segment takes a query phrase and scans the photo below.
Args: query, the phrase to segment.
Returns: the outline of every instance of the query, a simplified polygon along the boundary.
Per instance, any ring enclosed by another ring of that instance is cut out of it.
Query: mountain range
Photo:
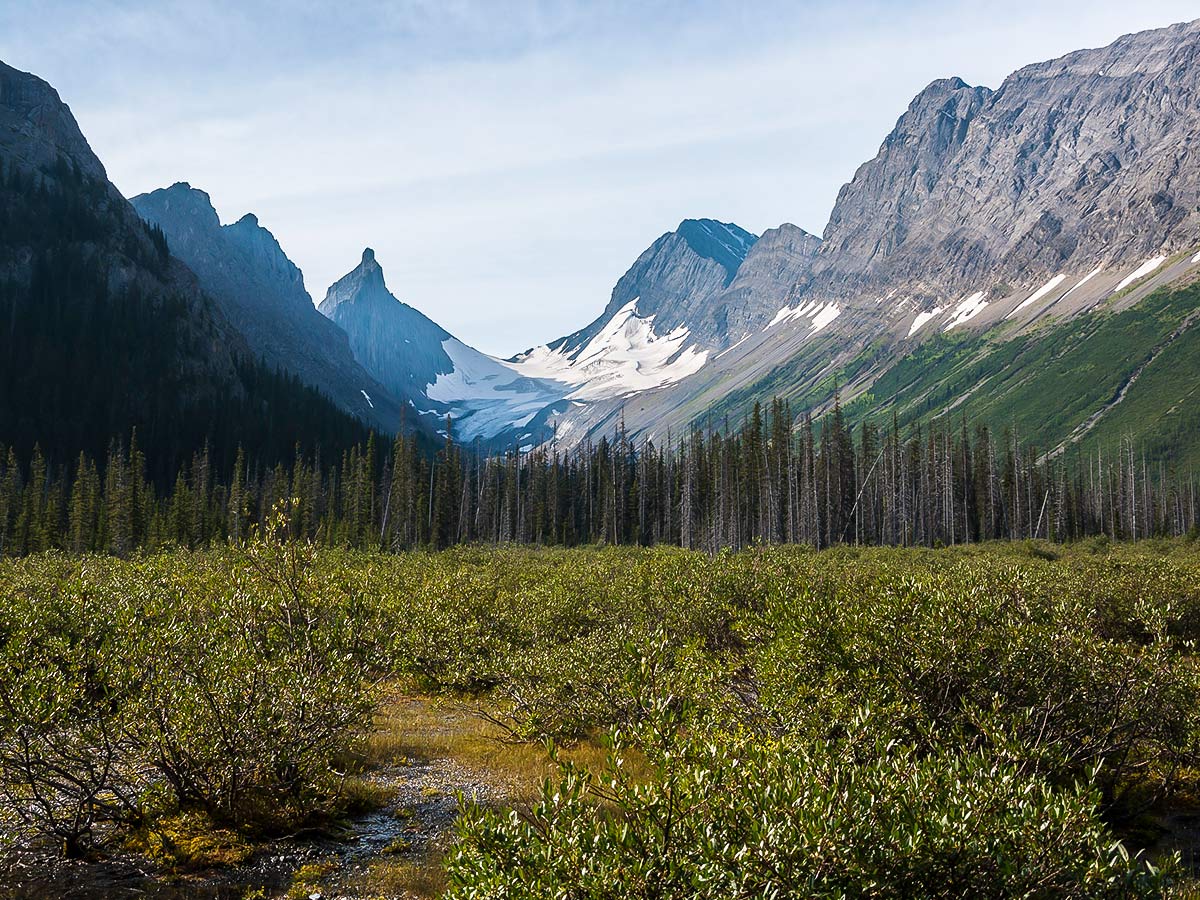
[[[364,422],[337,409],[322,392],[263,362],[190,269],[169,251],[163,232],[146,224],[113,186],[64,103],[46,82],[0,63],[0,315],[4,351],[0,356],[0,444],[25,459],[38,447],[55,467],[72,463],[80,452],[102,461],[114,442],[143,450],[157,480],[170,480],[191,456],[204,448],[212,465],[229,468],[239,445],[254,452],[261,463],[292,458],[298,447],[335,449],[355,445],[368,435]]]
[[[242,397],[247,360],[365,429],[446,435],[493,449],[551,444],[564,450],[622,427],[633,435],[658,441],[749,414],[754,404],[783,397],[796,413],[821,413],[839,401],[853,421],[893,414],[907,424],[946,414],[1016,430],[1051,453],[1138,437],[1165,461],[1200,462],[1195,292],[1186,290],[1200,272],[1200,30],[1200,21],[1142,33],[1015,71],[995,90],[944,77],[917,94],[873,157],[842,187],[821,238],[786,223],[759,235],[716,219],[688,219],[653,242],[617,282],[603,311],[579,330],[500,360],[474,349],[392,293],[370,248],[315,308],[299,269],[252,213],[223,226],[205,192],[182,183],[123,201],[52,88],[32,76],[0,67],[0,152],[8,193],[30,207],[44,184],[86,212],[95,235],[82,243],[90,277],[114,290],[137,286],[138,302],[161,311],[169,294],[174,325],[155,359],[171,376],[148,393],[168,392],[201,404],[218,383]],[[0,285],[13,308],[45,302],[39,267],[61,266],[61,234],[7,213]],[[56,389],[55,404],[37,428],[68,412],[70,392]],[[112,419],[107,431],[151,416],[137,409]],[[120,390],[153,376],[132,366]],[[1,393],[22,391],[11,378]],[[60,290],[54,303],[74,302]]]
[[[169,187],[134,197],[130,203],[146,222],[162,229],[172,253],[195,273],[201,285],[247,342],[252,352],[273,368],[291,371],[305,383],[326,393],[336,404],[379,431],[394,431],[400,415],[399,404],[357,363],[345,333],[317,311],[299,269],[285,254],[271,232],[262,227],[254,214],[247,214],[234,223],[222,225],[208,195],[182,182]]]

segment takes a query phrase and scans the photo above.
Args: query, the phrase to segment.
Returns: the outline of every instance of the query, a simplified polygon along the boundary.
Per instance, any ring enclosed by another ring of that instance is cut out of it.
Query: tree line
[[[797,421],[784,401],[774,400],[768,410],[757,405],[740,427],[696,428],[677,439],[635,441],[620,424],[612,434],[565,451],[549,444],[497,453],[455,442],[450,419],[443,445],[432,455],[413,436],[400,435],[388,447],[372,435],[330,460],[298,448],[291,464],[262,465],[238,448],[233,466],[218,466],[207,446],[191,455],[167,490],[156,487],[135,430],[127,442],[113,442],[100,462],[83,453],[70,465],[52,465],[36,447],[25,465],[13,450],[0,450],[0,554],[18,555],[56,548],[119,554],[168,545],[195,547],[218,541],[240,542],[279,507],[286,509],[291,535],[330,545],[401,550],[473,543],[674,545],[711,552],[761,543],[805,543],[820,548],[842,543],[936,546],[998,539],[1067,541],[1097,535],[1126,539],[1197,533],[1197,492],[1194,474],[1149,461],[1131,439],[1106,452],[1046,454],[1009,432],[939,421],[902,430],[896,422],[848,427],[839,403],[817,425],[808,413]]]

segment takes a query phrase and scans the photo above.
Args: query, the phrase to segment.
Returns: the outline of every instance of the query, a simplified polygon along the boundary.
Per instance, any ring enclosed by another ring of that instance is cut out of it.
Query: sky
[[[71,108],[114,183],[127,197],[183,180],[208,192],[224,223],[253,211],[302,270],[315,301],[372,246],[393,292],[472,346],[504,357],[578,329],[600,314],[617,279],[654,240],[690,216],[732,221],[756,233],[787,221],[820,235],[840,188],[871,157],[917,91],[936,78],[951,76],[994,87],[1015,68],[1084,47],[1104,46],[1122,34],[1197,17],[1196,0],[973,0],[729,2],[654,0],[370,0],[263,2],[247,0],[0,0],[0,60],[49,80]]]

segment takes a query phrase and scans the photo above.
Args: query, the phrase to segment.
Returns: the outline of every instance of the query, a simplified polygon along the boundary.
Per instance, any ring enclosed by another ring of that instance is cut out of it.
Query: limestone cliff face
[[[1200,21],[1123,37],[1106,48],[1080,51],[1016,71],[995,91],[967,86],[959,79],[936,81],[917,97],[871,161],[863,165],[840,194],[813,267],[812,292],[843,297],[892,287],[935,300],[1066,270],[1135,260],[1190,245],[1200,230]]]
[[[181,183],[136,197],[131,202],[145,220],[162,228],[173,253],[196,273],[204,290],[217,301],[224,313],[245,338],[253,353],[273,367],[287,371],[329,396],[337,405],[382,432],[395,432],[401,418],[400,403],[356,361],[345,333],[315,309],[301,272],[287,256],[273,235],[250,213],[231,225],[222,225],[207,193]]]
[[[740,266],[756,240],[755,236],[736,225],[708,219],[683,221],[677,230],[664,234],[646,249],[615,285],[609,302],[600,316],[586,327],[549,345],[552,350],[572,353],[587,344],[628,304],[635,303],[635,314],[643,318],[654,316],[653,329],[662,336],[683,327],[688,329],[689,343],[706,348],[722,347],[728,342],[726,319],[719,298],[733,280]]]
[[[947,174],[947,167],[961,149],[973,121],[992,94],[988,89],[967,86],[960,78],[936,80],[914,99],[883,143],[876,158],[860,166],[851,182],[841,189],[825,233],[824,247],[813,267],[814,275],[833,273],[863,281],[907,244],[914,227],[919,233],[930,200]]]
[[[727,289],[717,298],[714,313],[723,319],[723,330],[728,336],[727,343],[733,343],[769,324],[779,310],[793,301],[807,286],[811,278],[812,264],[821,246],[821,239],[790,223],[765,231],[748,252]]]
[[[838,383],[844,400],[864,390],[919,343],[954,328],[1002,335],[1033,330],[1048,318],[1069,319],[1099,309],[1136,303],[1157,287],[1195,277],[1200,267],[1200,57],[1200,20],[1123,37],[1107,46],[1020,68],[994,90],[950,78],[935,81],[917,95],[878,149],[840,192],[821,242],[788,226],[764,234],[745,255],[728,283],[720,289],[721,267],[711,263],[705,279],[696,277],[701,264],[684,253],[668,255],[670,235],[648,251],[614,292],[614,304],[663,285],[700,299],[687,313],[697,335],[725,347],[687,378],[620,402],[569,409],[561,426],[580,436],[609,428],[618,414],[631,431],[660,436],[669,428],[676,433],[717,411],[738,416],[753,402],[786,395],[800,408],[822,408]],[[676,299],[667,308],[688,308],[688,302]]]

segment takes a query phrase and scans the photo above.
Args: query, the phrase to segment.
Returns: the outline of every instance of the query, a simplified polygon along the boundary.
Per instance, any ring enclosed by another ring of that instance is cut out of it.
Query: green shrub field
[[[336,814],[384,684],[475,700],[514,742],[546,742],[550,749],[603,735],[612,746],[607,763],[588,767],[563,760],[529,809],[512,810],[465,803],[445,865],[449,897],[1162,897],[1191,876],[1172,849],[1171,816],[1200,811],[1200,548],[1185,540],[1132,544],[990,544],[939,550],[769,548],[710,556],[669,548],[460,548],[439,553],[352,552],[260,537],[245,546],[157,553],[126,559],[51,553],[0,562],[0,826],[8,842],[51,841],[69,855],[85,855],[181,816],[202,815],[216,827],[270,835]]]

